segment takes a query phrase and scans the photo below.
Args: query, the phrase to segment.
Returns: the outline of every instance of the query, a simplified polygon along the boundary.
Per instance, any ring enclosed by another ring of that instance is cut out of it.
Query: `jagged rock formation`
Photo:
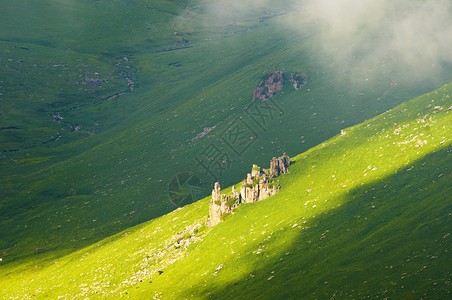
[[[259,201],[267,198],[272,195],[277,193],[279,190],[279,185],[271,179],[267,178],[266,174],[260,174],[255,177],[248,177],[246,181],[242,182],[242,185],[240,189],[240,198],[241,202],[246,203],[251,203]]]
[[[271,97],[277,92],[283,88],[284,84],[284,76],[282,71],[277,71],[269,76],[268,78],[264,79],[261,80],[256,88],[255,88],[253,96],[253,100],[260,99],[264,101]]]
[[[237,207],[240,203],[240,196],[238,192],[234,186],[233,186],[232,190],[232,194],[228,196],[220,193],[221,187],[220,189],[220,185],[217,181],[212,192],[212,196],[209,208],[209,226],[213,226],[217,224],[222,220],[223,220],[226,215],[231,213],[233,209]]]
[[[253,164],[251,175],[252,177],[256,177],[259,176],[260,172],[260,167],[259,167],[255,164]]]
[[[267,198],[277,193],[280,188],[279,184],[275,181],[275,177],[288,172],[288,167],[290,164],[290,158],[284,153],[282,157],[272,159],[270,163],[270,170],[260,168],[254,164],[251,173],[247,173],[247,178],[242,183],[239,193],[234,185],[232,188],[232,193],[227,196],[220,193],[220,185],[217,181],[212,192],[212,196],[209,208],[209,217],[208,226],[214,226],[220,222],[237,207],[242,203],[253,203]]]
[[[260,81],[254,91],[253,100],[260,99],[264,101],[272,97],[275,93],[279,91],[283,88],[285,81],[285,76],[282,71],[279,71],[267,76]],[[304,73],[292,72],[290,75],[289,81],[291,82],[294,89],[298,90],[302,87],[307,84],[307,77]]]
[[[273,158],[270,163],[270,176],[276,177],[280,175],[288,172],[288,167],[290,164],[290,158],[284,153],[282,157],[277,158]]]

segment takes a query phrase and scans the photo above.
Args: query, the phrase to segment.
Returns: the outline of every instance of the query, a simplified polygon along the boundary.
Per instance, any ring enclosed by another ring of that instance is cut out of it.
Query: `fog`
[[[358,66],[362,69],[373,68],[387,64],[397,65],[398,72],[407,72],[413,75],[431,75],[438,70],[438,66],[445,62],[452,62],[452,2],[448,0],[428,0],[424,1],[402,0],[397,1],[379,0],[310,0],[294,2],[297,12],[297,21],[291,20],[292,28],[299,26],[298,30],[302,31],[307,29],[319,32],[319,38],[315,46],[320,53],[337,65],[345,67],[349,66]]]
[[[312,54],[326,65],[333,66],[335,70],[348,70],[356,76],[368,76],[357,73],[386,68],[386,72],[393,72],[400,76],[404,74],[425,77],[432,76],[441,71],[440,66],[446,62],[452,63],[452,0],[400,0],[396,1],[382,0],[289,0],[276,2],[267,0],[240,0],[216,1],[200,0],[200,5],[212,21],[219,23],[224,23],[251,18],[263,13],[286,11],[286,15],[277,19],[281,26],[286,26],[291,34],[288,39],[296,39],[308,33],[316,33],[316,38],[311,42]]]

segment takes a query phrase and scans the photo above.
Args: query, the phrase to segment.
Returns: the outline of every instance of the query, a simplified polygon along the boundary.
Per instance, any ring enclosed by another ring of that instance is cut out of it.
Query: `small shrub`
[[[256,177],[253,181],[252,186],[253,186],[257,185],[262,178],[260,177]]]
[[[206,229],[207,229],[206,225],[204,223],[201,227],[197,228],[192,232],[196,235],[197,235],[201,233]]]
[[[270,182],[269,185],[269,187],[274,188],[272,187],[277,187],[280,185],[278,183],[274,182]]]
[[[231,207],[235,204],[238,199],[236,198],[231,198],[233,197],[229,198],[227,202],[226,201],[226,206]]]
[[[226,218],[232,213],[223,213],[220,218],[221,218],[222,221],[226,220]]]

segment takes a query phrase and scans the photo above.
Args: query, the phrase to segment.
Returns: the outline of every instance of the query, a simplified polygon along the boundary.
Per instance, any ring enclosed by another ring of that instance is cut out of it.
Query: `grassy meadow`
[[[353,232],[343,236],[341,247],[346,255],[366,261],[374,254],[368,247],[375,240],[348,240],[377,228],[377,223],[405,210],[405,203],[388,190],[397,191],[414,176],[424,190],[419,196],[408,188],[401,195],[411,195],[414,205],[411,219],[390,225],[395,235],[409,223],[419,221],[414,209],[428,203],[438,206],[426,208],[425,218],[439,221],[431,226],[445,227],[441,212],[451,207],[446,202],[436,203],[439,199],[447,199],[447,157],[450,137],[438,124],[447,125],[447,105],[441,110],[425,107],[426,97],[447,103],[441,96],[449,93],[449,86],[409,104],[414,114],[426,112],[439,123],[401,128],[399,136],[391,134],[400,124],[411,124],[422,117],[400,112],[392,118],[389,112],[384,115],[389,121],[349,127],[370,119],[408,100],[438,88],[452,80],[451,65],[433,66],[435,76],[410,76],[394,58],[363,71],[358,61],[350,63],[353,69],[341,69],[330,56],[320,56],[315,46],[321,38],[321,32],[297,31],[285,25],[295,17],[289,1],[220,19],[212,17],[204,6],[195,1],[110,1],[64,0],[22,1],[4,0],[0,5],[0,216],[0,270],[2,295],[24,298],[36,295],[51,297],[95,296],[95,289],[102,297],[131,294],[145,299],[149,293],[167,292],[166,296],[236,295],[245,288],[251,293],[260,293],[268,281],[256,280],[275,276],[268,283],[283,280],[278,286],[294,295],[303,292],[307,295],[332,296],[348,278],[328,279],[326,253],[339,250],[327,247],[328,236],[321,240],[317,237],[322,230],[349,229]],[[173,252],[159,253],[174,237],[189,225],[204,223],[208,198],[166,215],[183,205],[170,198],[171,182],[181,174],[192,174],[202,182],[198,199],[209,195],[213,183],[219,180],[224,188],[240,181],[254,162],[266,168],[270,158],[283,152],[296,156],[291,175],[280,179],[284,190],[269,201],[242,207],[226,222],[211,230],[199,227],[197,235],[205,241],[190,246],[183,259],[167,266]],[[253,91],[262,78],[278,70],[307,74],[307,85],[296,91],[288,83],[267,103],[252,102]],[[378,274],[389,277],[382,284],[396,277],[344,260],[334,261],[334,268],[359,278],[371,270],[375,275],[371,296],[382,293],[375,282]],[[143,259],[156,253],[163,261],[149,267],[154,271],[163,266],[166,270],[149,285],[149,273],[141,283],[133,278],[142,269]],[[394,207],[376,210],[360,206],[372,201],[373,197],[394,197]],[[424,145],[415,140],[403,145],[390,144],[406,141],[408,131],[417,126],[420,133],[435,138]],[[411,240],[428,241],[426,231],[436,229],[417,224]],[[264,273],[280,260],[286,276],[271,275]],[[290,269],[300,262],[305,263],[319,258],[317,269]],[[238,143],[233,134],[238,129],[247,129],[246,139]],[[212,274],[221,264],[236,271]],[[288,288],[309,274],[314,280]],[[312,288],[324,280],[332,283],[317,291]],[[437,168],[443,172],[435,184],[431,182]],[[377,251],[395,242],[389,236]],[[253,236],[254,240],[243,246],[239,239]],[[253,221],[235,225],[242,215]],[[280,250],[265,254],[264,247],[270,246]],[[268,238],[263,232],[281,235],[279,239]],[[438,279],[437,285],[445,290],[446,281]],[[347,221],[359,223],[346,223],[340,214],[351,214]],[[275,288],[269,296],[286,294]],[[384,180],[398,182],[381,188]],[[267,223],[261,216],[264,211],[272,221]],[[307,207],[323,208],[321,215]],[[290,260],[292,253],[308,253]],[[364,222],[367,214],[374,216],[372,222]],[[343,291],[355,295],[366,290]],[[348,187],[329,186],[337,181]],[[346,136],[335,137],[345,127]],[[438,251],[446,251],[446,239]],[[437,194],[429,196],[428,189],[435,189]],[[435,160],[435,167],[422,159]],[[187,274],[194,270],[196,275],[189,279]],[[383,139],[383,128],[390,137]],[[359,256],[356,249],[366,249]],[[422,176],[422,167],[429,176]]]
[[[111,298],[128,297],[140,299],[211,298],[381,298],[417,298],[444,299],[450,297],[450,273],[448,253],[451,248],[451,219],[450,154],[452,137],[449,130],[452,84],[405,103],[361,124],[346,128],[344,132],[295,157],[289,173],[280,176],[281,192],[261,202],[242,205],[223,222],[212,228],[205,227],[210,199],[206,198],[150,221],[141,224],[67,255],[50,255],[44,260],[5,264],[2,268],[0,289],[7,298]]]

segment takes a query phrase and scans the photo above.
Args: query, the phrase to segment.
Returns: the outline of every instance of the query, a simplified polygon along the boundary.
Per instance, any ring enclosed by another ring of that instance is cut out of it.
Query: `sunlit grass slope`
[[[3,261],[1,267],[0,291],[3,298],[96,298],[117,297],[174,299],[179,298],[318,298],[413,298],[450,299],[451,283],[450,259],[452,222],[451,158],[452,134],[451,97],[452,83],[426,95],[416,98],[361,124],[345,129],[343,133],[295,157],[289,173],[280,177],[281,192],[259,203],[241,205],[227,220],[210,229],[203,225],[207,217],[209,198],[204,199],[164,216],[132,228],[68,255],[20,263]]]

